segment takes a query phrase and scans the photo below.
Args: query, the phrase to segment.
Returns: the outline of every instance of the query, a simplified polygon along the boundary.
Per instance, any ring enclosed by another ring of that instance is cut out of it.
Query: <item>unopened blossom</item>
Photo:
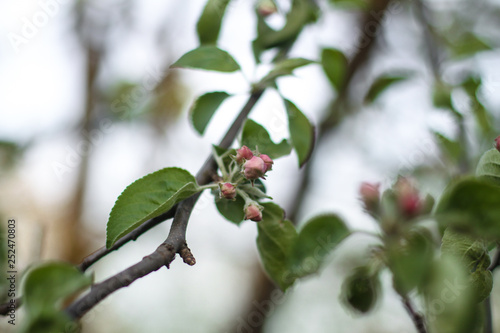
[[[220,183],[219,185],[222,198],[223,197],[227,199],[234,199],[236,196],[236,190],[235,186],[230,183],[226,182],[228,183]]]
[[[366,211],[371,212],[375,211],[379,202],[380,194],[380,189],[379,191],[380,184],[376,183],[376,184],[365,182],[363,182],[360,187],[359,192],[363,205]]]
[[[496,148],[499,152],[500,150],[500,136],[498,136],[495,140],[496,146]]]
[[[242,146],[241,148],[236,150],[237,154],[236,155],[236,161],[241,164],[242,163],[243,163],[247,160],[249,160],[254,156],[251,150],[246,146]]]
[[[261,221],[262,219],[262,213],[260,208],[256,205],[252,203],[245,208],[245,220],[251,220],[257,222]]]
[[[255,156],[253,156],[250,160],[246,161],[244,165],[243,166],[244,175],[246,179],[253,180],[258,179],[258,178],[263,176],[265,173],[267,169],[266,165],[264,161],[261,157]]]
[[[267,155],[263,154],[262,153],[259,157],[263,160],[266,166],[266,172],[273,169],[272,168],[272,167],[274,163],[272,159]]]
[[[394,187],[397,198],[399,208],[402,213],[407,217],[414,217],[420,214],[423,207],[423,203],[420,197],[417,189],[408,178],[400,177]]]

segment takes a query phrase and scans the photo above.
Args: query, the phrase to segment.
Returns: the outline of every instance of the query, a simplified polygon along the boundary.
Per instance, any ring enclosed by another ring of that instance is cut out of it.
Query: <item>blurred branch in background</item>
[[[318,126],[317,140],[316,147],[325,144],[327,134],[341,124],[343,119],[350,114],[349,103],[349,88],[355,76],[364,69],[371,59],[378,39],[383,33],[383,20],[386,13],[386,9],[390,1],[388,0],[373,0],[369,9],[363,12],[359,25],[363,35],[357,37],[363,40],[362,46],[358,47],[348,65],[345,76],[339,89],[336,98],[332,103],[326,116]],[[254,281],[254,290],[251,294],[251,300],[244,313],[239,317],[247,321],[256,313],[260,313],[263,311],[260,305],[267,302],[271,302],[271,295],[279,290],[262,269],[255,270]],[[311,190],[310,186],[311,170],[316,161],[317,155],[313,153],[309,162],[305,164],[304,169],[300,174],[301,178],[296,182],[299,184],[295,191],[295,194],[290,205],[291,209],[287,210],[289,219],[297,224],[300,210],[304,208],[303,206],[306,197]],[[249,332],[258,333],[263,332],[267,320],[263,320],[254,325],[245,325],[246,329],[252,328]],[[233,327],[231,331],[235,332],[239,332],[241,328],[241,322]],[[370,31],[370,35],[365,33],[365,27],[375,27],[376,31]],[[267,313],[262,313],[265,319],[269,317]],[[373,12],[377,13],[377,19],[372,14]]]
[[[82,156],[78,169],[77,179],[74,191],[67,207],[67,215],[62,219],[60,224],[53,229],[57,234],[56,239],[50,244],[57,244],[50,253],[50,257],[60,256],[60,259],[76,263],[88,252],[86,235],[82,221],[82,216],[87,188],[89,172],[89,167],[92,157],[92,150],[89,146],[88,138],[94,131],[96,105],[100,95],[97,85],[97,79],[105,51],[105,43],[101,39],[107,32],[102,30],[99,34],[92,30],[96,26],[100,26],[99,22],[94,22],[93,18],[87,14],[83,1],[79,6],[75,6],[77,21],[76,32],[85,55],[85,77],[84,104],[81,120],[78,127],[80,128],[78,142],[87,142],[88,151]]]

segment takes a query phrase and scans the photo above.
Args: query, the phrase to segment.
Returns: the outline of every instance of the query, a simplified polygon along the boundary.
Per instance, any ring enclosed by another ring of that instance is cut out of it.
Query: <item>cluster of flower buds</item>
[[[429,196],[423,200],[418,190],[415,186],[412,180],[404,177],[400,177],[391,189],[387,190],[383,195],[384,199],[381,199],[380,184],[376,184],[364,182],[361,185],[359,191],[363,207],[367,212],[374,216],[386,215],[397,216],[407,220],[429,212],[432,207],[433,199]]]
[[[243,173],[246,179],[251,180],[255,180],[264,176],[267,171],[272,170],[273,160],[269,156],[264,154],[256,155],[246,146],[242,146],[237,152],[235,159],[239,164],[243,164]]]
[[[253,185],[255,180],[259,178],[263,178],[267,171],[271,170],[274,163],[272,159],[267,155],[252,151],[247,146],[243,146],[236,150],[236,155],[232,157],[236,163],[233,162],[230,167],[229,177],[226,175],[225,179],[218,184],[219,188],[220,197],[231,200],[235,200],[238,191],[244,191],[238,193],[245,199],[244,214],[245,220],[250,220],[258,222],[262,220],[262,211],[263,207],[261,206],[249,196],[245,192],[245,187],[249,185],[243,184],[237,192],[237,187],[241,182],[245,183],[249,179]],[[256,189],[252,193],[259,195],[260,190]],[[265,193],[261,193],[260,197],[265,197]],[[237,175],[234,179],[234,175]]]

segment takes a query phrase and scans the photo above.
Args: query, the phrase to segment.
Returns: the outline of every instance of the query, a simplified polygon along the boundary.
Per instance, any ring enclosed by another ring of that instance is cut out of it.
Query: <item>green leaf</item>
[[[363,266],[356,268],[352,275],[351,275],[344,281],[340,298],[348,308],[362,314],[366,314],[373,309],[380,294],[381,287],[378,273],[374,274],[371,273],[369,268]]]
[[[81,327],[77,322],[73,322],[67,315],[62,312],[55,313],[49,314],[32,318],[30,317],[24,319],[19,331],[15,332],[26,333],[38,333],[67,332],[81,332]]]
[[[314,63],[314,61],[302,58],[291,58],[279,61],[278,61],[273,69],[260,81],[259,85],[263,86],[267,86],[274,83],[277,78],[282,76],[291,75],[295,69],[301,67]]]
[[[279,206],[273,203],[264,203],[260,205],[264,206],[262,221],[257,223],[258,230],[257,243],[258,250],[264,267],[272,280],[276,282],[283,291],[292,285],[295,280],[288,267],[289,258],[291,254],[293,244],[297,237],[297,233],[294,227],[290,221],[284,219],[284,212]]]
[[[278,144],[274,143],[271,139],[269,134],[265,128],[251,119],[247,119],[243,128],[242,133],[242,145],[246,145],[248,147],[253,150],[258,147],[259,152],[265,154],[274,159],[290,154],[291,150],[291,146],[285,138]]]
[[[244,209],[245,203],[244,199],[240,196],[236,196],[235,201],[230,200],[222,198],[216,198],[215,201],[216,206],[220,214],[229,221],[234,223],[238,225],[244,220]]]
[[[433,97],[433,104],[438,108],[453,110],[453,106],[451,97],[452,89],[451,87],[445,84],[439,83],[434,86],[432,99]]]
[[[127,234],[139,226],[144,222],[168,211],[177,203],[187,198],[200,191],[195,179],[190,173],[185,170],[178,168],[164,168],[137,180],[126,188],[120,195],[111,211],[107,226],[107,236],[106,245],[109,249],[118,239]]]
[[[196,100],[191,108],[190,114],[192,123],[194,127],[199,134],[203,135],[206,128],[212,117],[216,111],[226,98],[230,96],[227,92],[211,92],[201,96]]]
[[[346,57],[340,50],[334,49],[323,49],[321,57],[321,62],[324,72],[334,88],[338,92],[342,89],[347,72],[348,65],[348,61]]]
[[[329,0],[330,3],[334,5],[343,9],[355,10],[364,9],[368,9],[369,5],[366,0]]]
[[[462,265],[452,257],[446,256],[432,262],[430,271],[427,275],[426,280],[421,286],[421,291],[425,298],[426,311],[425,315],[426,321],[429,325],[429,332],[450,333],[466,333],[477,332],[478,318],[480,323],[482,317],[478,311],[478,307],[474,301],[470,288],[467,288],[468,283],[468,279]]]
[[[292,248],[290,260],[290,269],[294,277],[302,277],[316,272],[320,267],[325,257],[343,240],[347,237],[350,233],[342,220],[336,215],[331,214],[318,216],[308,221],[300,232],[297,239],[294,243]]]
[[[403,81],[409,78],[409,76],[399,76],[383,75],[375,79],[365,97],[364,100],[365,103],[372,103],[384,92],[392,85],[399,82]]]
[[[422,228],[414,228],[405,235],[404,241],[387,244],[388,253],[387,251],[389,266],[393,275],[393,281],[395,289],[402,295],[406,295],[417,286],[421,285],[430,268],[430,263],[432,262],[434,254],[432,241],[432,237],[428,231]]]
[[[477,94],[481,83],[481,79],[473,76],[469,76],[461,85],[469,96],[471,104],[471,110],[474,115],[477,124],[482,131],[486,137],[492,130],[492,120],[490,115],[483,104],[479,99]]]
[[[475,238],[468,235],[455,232],[448,228],[446,229],[443,237],[441,250],[443,255],[453,256],[457,260],[465,266],[465,270],[469,277],[469,287],[473,289],[471,292],[477,303],[482,302],[491,292],[493,283],[492,278],[492,274],[488,269],[491,262],[488,251],[486,242],[482,239]]]
[[[291,10],[287,13],[285,26],[280,30],[275,30],[268,26],[265,20],[262,16],[258,15],[257,30],[257,37],[252,44],[255,57],[257,62],[260,62],[260,54],[265,50],[276,47],[280,47],[285,50],[292,45],[304,27],[306,25],[313,22],[317,19],[318,8],[315,3],[307,0],[293,0]]]
[[[248,183],[241,185],[239,185],[239,188],[243,190],[253,199],[257,200],[265,198],[269,199],[273,199],[265,193],[265,189],[263,185],[261,185],[256,181],[254,181],[254,184]]]
[[[293,103],[285,99],[284,101],[288,116],[289,128],[292,144],[296,152],[297,152],[299,165],[301,167],[307,162],[310,157],[314,147],[315,139],[315,131],[308,119]]]
[[[43,264],[29,271],[24,281],[23,290],[23,295],[24,307],[30,318],[34,318],[54,315],[61,309],[63,301],[77,292],[91,284],[92,280],[89,276],[85,276],[72,265],[64,263],[53,262]]]
[[[199,40],[201,44],[216,44],[219,34],[221,28],[222,20],[224,16],[229,0],[208,0],[208,1],[197,23],[196,27]]]
[[[442,148],[451,158],[455,162],[459,160],[462,148],[460,142],[451,140],[442,134],[437,132],[433,132],[438,142]]]
[[[477,166],[476,173],[477,177],[493,184],[500,185],[500,152],[495,149],[490,149],[482,155],[479,161]]]
[[[226,52],[214,46],[200,46],[200,47],[186,53],[178,60],[169,67],[174,68],[188,68],[226,72],[233,72],[239,70],[240,67],[236,61]]]
[[[451,46],[452,53],[455,58],[463,58],[472,56],[479,52],[484,51],[490,50],[492,49],[490,45],[476,35],[472,33],[466,33],[458,40],[454,41],[450,41],[449,45]]]
[[[476,179],[467,178],[458,181],[448,187],[442,197],[436,209],[436,217],[439,223],[443,226],[450,226],[458,230],[466,232],[471,232],[477,235],[490,239],[500,240],[500,188],[498,185],[484,182]]]

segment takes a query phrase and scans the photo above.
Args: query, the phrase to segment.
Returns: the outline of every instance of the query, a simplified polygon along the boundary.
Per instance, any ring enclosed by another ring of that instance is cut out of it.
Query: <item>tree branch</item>
[[[108,254],[118,249],[130,241],[135,241],[141,235],[155,226],[168,219],[174,217],[177,208],[177,204],[165,213],[156,217],[145,222],[140,226],[128,234],[117,240],[113,246],[109,249],[104,246],[99,249],[83,259],[81,263],[77,267],[80,271],[84,272],[92,265],[101,259]]]
[[[190,265],[194,265],[195,259],[191,252],[187,246],[186,237],[186,231],[190,215],[201,193],[198,193],[179,203],[177,207],[172,225],[167,239],[151,254],[145,257],[138,263],[130,267],[110,278],[100,283],[94,285],[86,295],[74,302],[66,309],[66,313],[73,319],[79,319],[88,311],[106,297],[117,290],[129,285],[134,281],[150,273],[159,269],[163,266],[169,267],[170,263],[174,260],[176,253],[179,253],[185,262]],[[224,148],[228,148],[234,140],[249,113],[260,98],[265,90],[260,89],[252,92],[251,96],[221,141],[219,145]],[[209,183],[218,168],[212,155],[210,155],[198,173],[196,178],[198,183],[202,185]]]
[[[419,333],[427,333],[427,330],[425,326],[425,321],[423,316],[415,310],[413,304],[412,304],[410,299],[406,297],[403,297],[403,304],[415,325],[416,328]]]

